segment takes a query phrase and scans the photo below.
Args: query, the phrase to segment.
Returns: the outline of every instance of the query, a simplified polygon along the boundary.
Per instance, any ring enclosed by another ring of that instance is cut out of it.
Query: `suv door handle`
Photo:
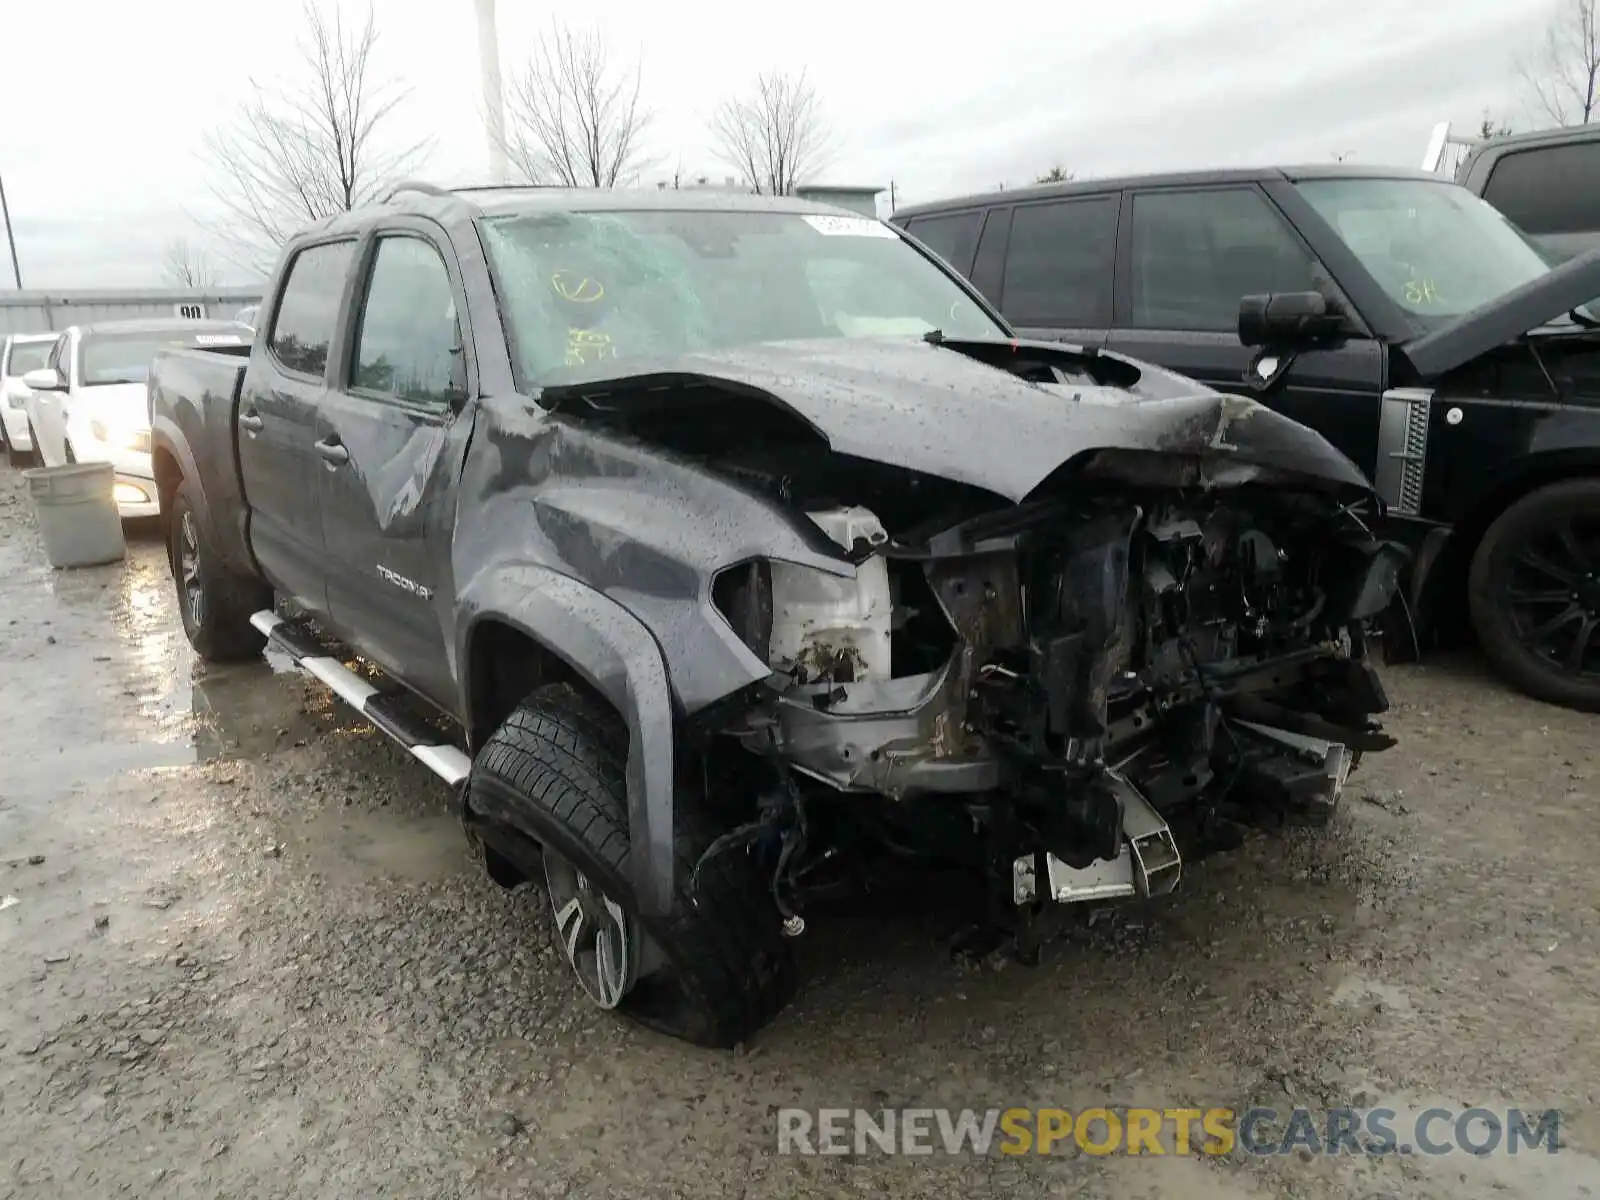
[[[349,459],[349,451],[338,441],[331,439],[316,442],[315,447],[319,455],[328,463],[335,466],[345,464]]]
[[[259,432],[263,427],[264,423],[262,418],[253,410],[248,410],[240,414],[239,421],[240,426],[250,433]]]

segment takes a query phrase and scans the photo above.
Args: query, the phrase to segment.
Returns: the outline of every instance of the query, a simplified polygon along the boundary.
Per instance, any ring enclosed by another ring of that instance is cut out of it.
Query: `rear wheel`
[[[1469,574],[1468,597],[1472,621],[1486,655],[1506,677],[1527,694],[1558,705],[1600,712],[1600,478],[1566,480],[1534,491],[1510,506],[1488,529],[1474,555]]]
[[[791,949],[782,937],[780,917],[759,872],[741,851],[708,862],[693,892],[693,866],[716,832],[699,819],[694,796],[680,794],[676,807],[676,888],[671,911],[663,917],[641,916],[630,882],[626,784],[627,732],[615,715],[562,684],[534,691],[486,742],[474,762],[468,799],[469,819],[492,813],[540,846],[556,942],[590,1001],[656,1030],[703,1046],[728,1047],[749,1036],[778,1012],[793,994],[796,976]]]
[[[248,620],[254,612],[273,607],[273,591],[257,579],[231,571],[210,546],[189,481],[184,480],[176,490],[169,519],[169,556],[185,633],[194,649],[204,660],[217,662],[236,661],[259,656],[267,639]]]

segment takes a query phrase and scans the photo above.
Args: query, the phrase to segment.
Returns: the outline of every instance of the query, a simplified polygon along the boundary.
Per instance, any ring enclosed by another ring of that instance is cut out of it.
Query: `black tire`
[[[32,449],[28,456],[28,460],[30,464],[44,465],[40,440],[30,418],[27,423],[29,437]]]
[[[617,717],[565,685],[552,685],[532,693],[486,742],[475,759],[469,786],[468,812],[520,813],[519,832],[573,866],[641,928],[661,965],[636,980],[615,1010],[645,1027],[700,1046],[727,1048],[747,1038],[779,1012],[795,992],[797,974],[790,946],[781,935],[781,920],[765,882],[748,857],[736,850],[708,863],[699,880],[698,905],[690,896],[695,862],[717,833],[702,820],[692,797],[680,793],[676,807],[676,887],[672,910],[663,919],[644,918],[635,902],[627,867],[629,848],[625,775],[628,734]]]
[[[1468,609],[1484,653],[1501,673],[1528,696],[1566,707],[1600,713],[1600,478],[1571,479],[1537,489],[1508,507],[1486,531],[1473,557],[1468,578]]]
[[[187,639],[203,660],[211,662],[241,661],[261,655],[267,638],[249,623],[252,613],[273,607],[273,591],[257,578],[234,573],[217,556],[210,545],[205,524],[199,519],[191,483],[184,479],[174,494],[168,529],[169,560],[178,596],[179,607]]]

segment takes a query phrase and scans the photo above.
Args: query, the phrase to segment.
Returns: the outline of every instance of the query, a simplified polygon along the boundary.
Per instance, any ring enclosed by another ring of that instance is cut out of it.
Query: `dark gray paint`
[[[359,274],[347,286],[324,380],[300,380],[321,443],[335,433],[348,458],[320,463],[307,484],[329,506],[315,530],[284,527],[302,516],[263,511],[263,498],[237,481],[261,478],[260,442],[239,426],[251,403],[283,391],[289,378],[259,342],[240,385],[237,361],[190,352],[162,355],[151,369],[157,452],[200,480],[220,549],[234,561],[252,561],[274,586],[308,596],[323,623],[471,731],[471,639],[490,620],[523,632],[560,658],[615,706],[629,727],[628,802],[634,887],[645,911],[665,912],[673,890],[674,724],[769,674],[710,604],[711,580],[720,569],[756,557],[777,558],[848,576],[855,569],[806,517],[671,453],[584,420],[584,405],[629,403],[647,380],[582,380],[543,396],[552,413],[516,392],[505,334],[473,218],[481,210],[453,198],[411,194],[403,204],[333,217],[286,246],[284,263],[308,243],[346,235],[361,238],[357,271],[365,271],[372,239],[388,228],[424,233],[445,254],[463,302],[465,347],[475,398],[450,413],[419,413],[392,405],[349,420],[352,404],[381,405],[342,386],[362,290]],[[649,386],[709,385],[793,413],[842,452],[968,483],[1003,501],[1020,499],[1066,461],[1080,458],[1103,477],[1119,470],[1092,452],[1105,449],[1153,452],[1176,464],[1211,461],[1240,479],[1281,471],[1355,495],[1369,494],[1359,471],[1316,434],[1247,400],[1221,396],[1165,372],[1051,345],[838,342],[699,356],[654,366]],[[975,358],[1004,360],[1027,351],[1085,382],[1041,387]],[[621,206],[614,195],[542,193],[493,199],[493,209]],[[686,206],[830,212],[825,206],[764,198],[692,197]],[[380,561],[433,591],[425,599],[365,574]],[[321,539],[332,530],[339,550],[298,558],[287,541]],[[263,303],[262,326],[269,329],[280,282],[275,280]],[[488,829],[517,819],[508,812],[474,814]],[[1126,391],[1091,381],[1098,377],[1131,382]]]

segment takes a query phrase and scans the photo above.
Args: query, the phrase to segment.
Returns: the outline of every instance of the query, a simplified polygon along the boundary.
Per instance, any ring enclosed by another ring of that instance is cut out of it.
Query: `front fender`
[[[568,576],[529,563],[497,566],[471,579],[461,593],[456,652],[461,682],[460,712],[470,715],[470,646],[475,626],[489,618],[517,629],[563,661],[621,713],[630,732],[626,783],[630,845],[629,868],[637,902],[646,915],[664,915],[671,909],[674,886],[674,709],[664,657],[649,629],[617,602]]]

